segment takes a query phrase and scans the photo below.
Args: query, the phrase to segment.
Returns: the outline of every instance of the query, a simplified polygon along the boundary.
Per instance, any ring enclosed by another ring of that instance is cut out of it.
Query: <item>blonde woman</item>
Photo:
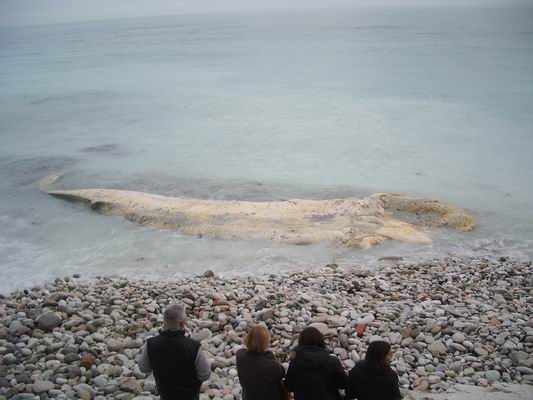
[[[249,331],[245,339],[245,343],[246,349],[241,349],[237,352],[236,357],[237,370],[242,390],[242,400],[282,400],[286,398],[286,393],[282,384],[282,380],[285,374],[285,370],[279,362],[274,359],[273,353],[267,350],[271,338],[267,328],[262,325],[254,325]]]

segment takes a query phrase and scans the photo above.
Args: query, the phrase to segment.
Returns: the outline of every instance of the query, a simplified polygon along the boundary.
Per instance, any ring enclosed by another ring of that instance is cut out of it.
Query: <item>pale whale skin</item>
[[[419,199],[396,193],[378,193],[362,198],[350,198],[323,200],[294,199],[290,200],[263,202],[210,200],[163,196],[141,192],[106,189],[50,190],[43,188],[50,195],[68,200],[86,203],[95,211],[107,214],[123,215],[127,220],[157,228],[177,230],[181,234],[233,240],[275,240],[295,244],[309,244],[321,241],[329,241],[341,246],[367,248],[389,239],[409,242],[430,243],[431,227],[445,227],[467,231],[472,230],[476,224],[473,218],[462,209],[435,200]],[[54,180],[47,179],[46,187]]]

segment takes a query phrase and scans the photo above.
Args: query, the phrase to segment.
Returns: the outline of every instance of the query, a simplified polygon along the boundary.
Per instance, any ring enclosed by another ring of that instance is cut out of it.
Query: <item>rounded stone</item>
[[[124,349],[125,345],[125,343],[121,340],[111,338],[106,342],[109,351],[112,352],[118,352]]]
[[[4,365],[8,365],[17,364],[18,362],[17,358],[13,355],[14,354],[9,353],[7,354],[6,354],[2,357],[2,361]]]
[[[80,360],[80,356],[78,354],[70,353],[68,354],[66,354],[64,358],[64,362],[68,364],[75,362]]]
[[[34,393],[38,394],[46,392],[54,388],[54,384],[52,382],[48,381],[38,381],[33,384],[33,389]]]
[[[523,375],[533,375],[533,369],[528,367],[523,366],[519,366],[516,368],[518,372],[519,372]]]
[[[90,369],[92,365],[93,365],[96,363],[96,359],[93,355],[88,353],[82,356],[80,362],[80,366],[81,366],[87,369]]]
[[[61,325],[62,321],[61,317],[56,313],[52,312],[48,312],[40,316],[37,320],[37,324],[41,329],[46,331],[50,331],[57,327]]]
[[[445,345],[440,341],[435,341],[428,346],[428,350],[430,351],[432,355],[441,355],[446,353],[447,349]]]
[[[466,339],[465,335],[460,332],[457,332],[452,335],[452,338],[455,343],[457,343],[462,344]]]
[[[494,370],[490,370],[485,372],[485,378],[490,382],[496,382],[500,380],[501,379],[501,375],[499,371]]]
[[[488,351],[484,349],[484,348],[480,346],[476,346],[474,349],[474,353],[478,355],[479,356],[483,357],[488,355]]]

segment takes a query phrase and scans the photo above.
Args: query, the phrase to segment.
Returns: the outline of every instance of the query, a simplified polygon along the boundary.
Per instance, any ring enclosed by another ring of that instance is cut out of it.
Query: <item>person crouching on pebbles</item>
[[[163,311],[163,328],[157,336],[148,339],[144,345],[139,363],[140,370],[145,373],[153,372],[159,394],[162,400],[198,400],[201,383],[211,376],[211,369],[199,343],[185,336],[184,329],[187,321],[184,304],[172,303]]]
[[[315,327],[307,327],[300,334],[298,340],[298,345],[294,358],[290,363],[284,383],[286,387],[289,391],[294,393],[295,400],[338,400],[343,399],[339,390],[346,388],[346,375],[342,366],[338,358],[329,354],[326,348],[323,336]]]
[[[273,353],[267,350],[271,337],[266,327],[262,325],[256,325],[251,327],[245,339],[245,349],[239,349],[236,354],[236,363],[239,380],[242,387],[242,400],[282,400],[287,398],[285,390],[281,381],[285,375],[285,371],[282,365],[274,359]]]
[[[390,344],[384,341],[373,341],[369,346],[364,360],[357,363],[349,373],[348,380],[348,384],[346,394],[348,399],[367,400],[397,400],[402,398],[399,389],[399,383],[397,374],[389,367],[393,356]]]

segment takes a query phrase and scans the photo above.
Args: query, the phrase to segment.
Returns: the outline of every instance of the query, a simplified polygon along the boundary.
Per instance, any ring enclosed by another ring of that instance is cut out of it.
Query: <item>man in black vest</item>
[[[208,379],[211,374],[211,370],[199,343],[185,336],[186,314],[183,304],[173,303],[166,308],[163,315],[163,328],[158,336],[149,338],[144,345],[139,363],[139,367],[142,372],[148,373],[153,370],[159,394],[162,400],[197,400],[202,382]]]

